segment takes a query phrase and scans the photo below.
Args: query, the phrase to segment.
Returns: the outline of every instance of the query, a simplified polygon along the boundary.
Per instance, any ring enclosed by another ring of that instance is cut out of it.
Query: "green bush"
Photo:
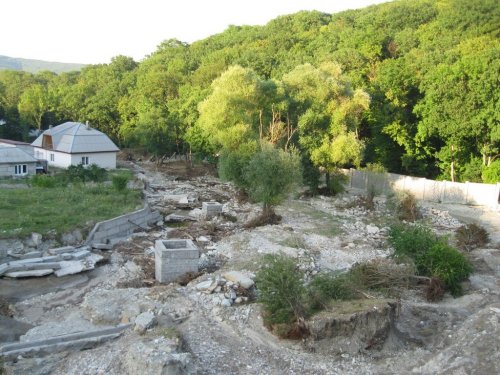
[[[349,300],[357,297],[357,293],[354,291],[353,286],[348,274],[336,275],[330,272],[325,273],[321,273],[314,277],[308,285],[307,288],[307,303],[309,311],[312,313],[319,311],[325,308],[330,301],[335,300]]]
[[[436,235],[428,228],[421,226],[410,226],[396,225],[391,228],[389,234],[389,242],[395,249],[394,256],[401,258],[410,258],[414,263],[418,274],[422,276],[433,277],[438,278],[444,282],[448,290],[455,296],[459,295],[461,292],[460,282],[466,279],[472,271],[472,266],[465,256],[447,243],[446,239]]]
[[[490,164],[490,166],[486,167],[482,170],[482,179],[484,183],[490,183],[494,184],[500,182],[500,159],[497,159]]]
[[[247,185],[244,174],[244,169],[248,164],[252,156],[252,153],[245,152],[239,151],[235,151],[231,152],[225,152],[220,156],[218,164],[218,171],[220,178],[224,181],[231,181],[240,188],[245,189]]]
[[[279,255],[266,255],[263,259],[263,263],[256,276],[256,285],[259,291],[258,300],[263,305],[264,311],[263,317],[265,325],[269,327],[275,324],[281,324],[290,325],[305,315],[304,302],[305,288],[303,284],[303,273],[297,270],[295,261],[291,258],[281,254]]]
[[[453,296],[458,296],[462,294],[462,287],[460,283],[468,278],[472,272],[472,266],[465,256],[454,248],[447,244],[442,242],[437,242],[425,253],[424,260],[429,271],[428,277],[429,276],[438,278],[444,282],[447,288]]]
[[[313,196],[318,194],[319,190],[320,181],[321,173],[318,168],[311,161],[309,156],[304,153],[301,158],[302,170],[303,172],[302,177],[305,185],[307,185],[311,194]]]
[[[52,188],[56,186],[56,180],[54,177],[42,174],[38,174],[33,176],[32,176],[30,180],[30,185],[34,187],[48,188]]]
[[[244,169],[244,178],[246,182],[248,192],[251,198],[258,202],[262,202],[265,209],[280,203],[293,189],[301,180],[301,169],[300,158],[297,152],[287,152],[269,145],[263,145],[261,151],[254,154]]]
[[[345,186],[349,179],[348,176],[347,176],[340,171],[335,171],[337,172],[330,173],[328,178],[327,179],[327,188],[328,192],[332,195],[342,194],[345,190]]]
[[[83,183],[92,181],[93,182],[104,182],[107,178],[107,171],[103,168],[98,167],[97,165],[93,164],[88,167],[84,166],[81,164],[69,166],[62,174],[63,178],[72,183],[76,183],[80,182]]]
[[[129,177],[125,175],[114,175],[112,178],[112,185],[115,190],[119,192],[122,192],[126,190],[128,181],[129,181]]]

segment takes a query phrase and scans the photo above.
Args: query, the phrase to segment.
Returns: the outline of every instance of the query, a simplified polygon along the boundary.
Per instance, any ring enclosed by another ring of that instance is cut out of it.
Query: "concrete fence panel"
[[[435,181],[422,178],[401,175],[390,173],[377,173],[366,171],[360,171],[352,169],[343,171],[350,178],[349,185],[350,187],[367,191],[372,186],[377,194],[387,194],[399,190],[405,190],[411,192],[417,199],[434,202],[465,204],[479,205],[488,207],[495,210],[500,210],[500,184],[462,183],[446,181]]]

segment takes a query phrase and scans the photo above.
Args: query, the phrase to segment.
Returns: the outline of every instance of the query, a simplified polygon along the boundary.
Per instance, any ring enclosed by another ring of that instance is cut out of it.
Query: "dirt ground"
[[[317,343],[304,341],[280,340],[263,326],[260,305],[251,300],[225,307],[225,291],[208,293],[199,286],[205,281],[219,282],[227,271],[239,271],[250,277],[254,276],[262,255],[281,252],[294,257],[305,272],[311,276],[321,270],[343,271],[360,262],[389,257],[391,253],[386,241],[388,218],[391,214],[383,197],[376,198],[374,211],[369,211],[356,204],[360,192],[352,191],[337,197],[292,197],[276,209],[282,220],[281,224],[245,229],[243,225],[260,213],[260,206],[237,199],[238,192],[230,184],[222,183],[215,177],[213,168],[204,164],[191,165],[178,161],[158,165],[134,155],[134,162],[123,160],[144,183],[146,200],[167,218],[172,214],[187,220],[168,222],[116,244],[109,254],[107,263],[90,272],[59,280],[46,277],[39,287],[34,287],[38,280],[0,280],[0,295],[11,303],[1,311],[11,311],[16,321],[25,325],[19,329],[27,341],[56,335],[133,322],[143,312],[153,312],[157,324],[143,333],[130,328],[118,338],[84,351],[75,350],[5,361],[4,367],[9,374],[132,374],[139,372],[147,374],[500,374],[499,320],[500,314],[500,230],[499,213],[461,206],[450,206],[422,203],[423,220],[438,233],[453,236],[454,230],[467,221],[478,222],[488,230],[492,240],[485,248],[477,249],[468,254],[476,267],[463,296],[455,299],[448,295],[440,302],[428,303],[419,289],[410,289],[399,296],[399,312],[384,343],[375,348],[352,351],[348,337],[344,337],[340,349],[338,341]],[[204,271],[184,283],[160,284],[154,280],[154,241],[165,238],[185,238],[193,240],[200,249],[200,269]],[[213,200],[223,203],[223,214],[209,220],[200,218],[201,202]]]

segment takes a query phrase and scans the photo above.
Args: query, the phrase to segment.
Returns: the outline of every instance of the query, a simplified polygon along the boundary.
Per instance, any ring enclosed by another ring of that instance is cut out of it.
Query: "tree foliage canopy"
[[[450,178],[452,169],[458,180],[480,178],[481,173],[471,173],[479,162],[485,169],[500,157],[499,93],[500,51],[499,43],[500,5],[496,0],[398,0],[389,3],[332,14],[305,11],[276,18],[264,26],[231,26],[224,32],[190,44],[173,39],[167,40],[139,64],[126,56],[117,56],[108,64],[87,66],[79,72],[56,74],[41,72],[36,74],[14,71],[0,71],[0,118],[6,123],[0,127],[0,136],[26,140],[29,127],[43,129],[66,120],[87,121],[108,134],[122,146],[141,147],[159,154],[192,150],[208,154],[255,144],[264,140],[284,149],[296,144],[309,166],[327,168],[379,162],[390,171],[433,177]]]

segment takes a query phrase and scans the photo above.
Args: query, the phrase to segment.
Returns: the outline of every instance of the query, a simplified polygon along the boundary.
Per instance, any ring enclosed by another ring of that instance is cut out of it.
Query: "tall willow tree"
[[[327,184],[329,184],[329,175],[339,167],[351,165],[359,166],[362,159],[364,144],[360,137],[360,129],[363,116],[369,107],[370,101],[369,95],[362,90],[354,90],[351,86],[349,80],[343,76],[339,65],[332,63],[326,63],[317,68],[309,64],[299,66],[282,78],[294,109],[299,131],[299,143],[314,164],[326,172]]]

